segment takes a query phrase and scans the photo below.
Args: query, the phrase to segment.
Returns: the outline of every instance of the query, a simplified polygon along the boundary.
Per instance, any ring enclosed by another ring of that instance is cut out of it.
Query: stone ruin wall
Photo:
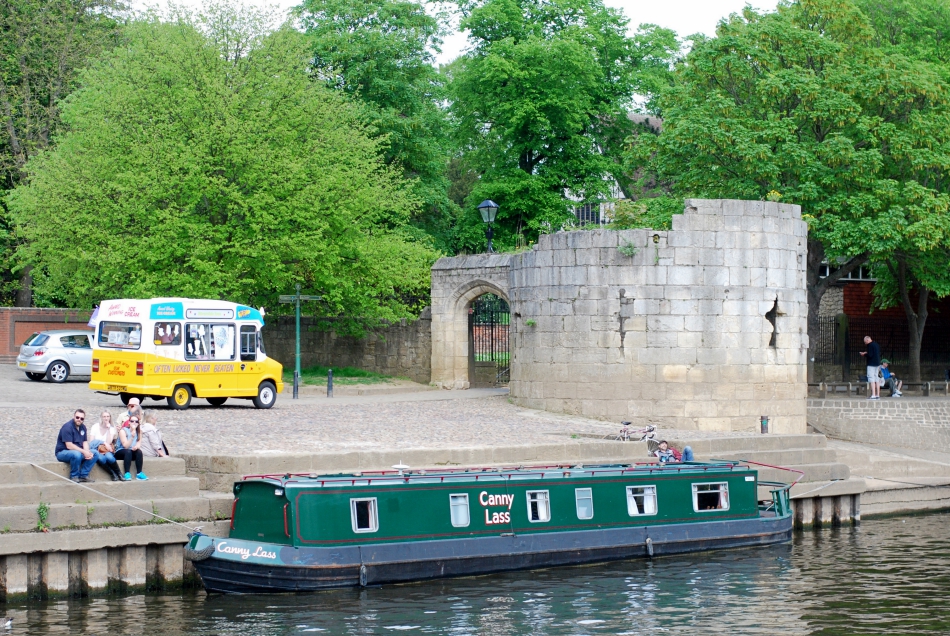
[[[575,231],[543,236],[532,251],[514,255],[479,255],[440,259],[432,269],[432,382],[449,389],[469,387],[467,309],[473,299],[485,292],[500,294],[511,304],[511,399],[521,406],[639,424],[654,423],[666,428],[736,431],[757,430],[760,415],[769,415],[774,433],[805,433],[806,420],[807,303],[805,289],[806,229],[798,206],[766,202],[722,200],[689,200],[684,214],[673,217],[673,230]]]

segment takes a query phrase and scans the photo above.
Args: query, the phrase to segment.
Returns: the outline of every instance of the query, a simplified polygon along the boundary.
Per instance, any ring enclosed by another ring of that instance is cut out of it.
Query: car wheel
[[[56,383],[64,383],[69,376],[70,372],[68,364],[62,361],[57,360],[50,364],[47,370],[46,375],[49,381]]]
[[[190,389],[187,385],[178,385],[174,388],[172,396],[167,397],[167,402],[170,407],[176,410],[184,410],[189,407],[192,399],[192,393]]]
[[[212,406],[217,407],[221,406],[225,404],[228,398],[226,397],[214,397],[212,398],[206,398],[208,403]]]
[[[45,374],[41,373],[26,372],[26,376],[33,381],[41,381],[45,376]]]
[[[258,395],[253,400],[255,407],[259,409],[268,409],[272,407],[276,400],[276,396],[277,394],[275,385],[271,381],[266,381],[259,384]]]

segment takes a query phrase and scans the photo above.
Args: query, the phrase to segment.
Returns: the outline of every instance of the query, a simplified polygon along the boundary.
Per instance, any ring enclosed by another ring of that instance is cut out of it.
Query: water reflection
[[[348,635],[421,634],[499,636],[542,635],[645,634],[923,634],[950,633],[950,552],[947,514],[868,521],[858,528],[800,534],[788,545],[583,567],[567,568],[357,590],[337,590],[311,595],[224,597],[196,593],[53,602],[35,605],[9,605],[2,610],[15,619],[12,634],[121,634],[274,635],[315,633]]]

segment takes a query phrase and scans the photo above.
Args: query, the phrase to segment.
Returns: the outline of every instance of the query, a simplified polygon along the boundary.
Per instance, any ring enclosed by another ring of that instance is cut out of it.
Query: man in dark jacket
[[[75,482],[92,482],[88,475],[97,462],[97,451],[89,449],[87,430],[84,424],[85,412],[81,409],[77,409],[74,413],[73,419],[65,423],[61,428],[56,442],[55,455],[58,461],[70,464],[70,479]]]
[[[861,355],[866,357],[867,375],[871,394],[868,399],[875,400],[880,400],[879,392],[880,390],[879,368],[881,363],[881,353],[879,345],[875,342],[873,342],[870,336],[865,336],[864,341],[867,347],[866,352],[860,352]]]

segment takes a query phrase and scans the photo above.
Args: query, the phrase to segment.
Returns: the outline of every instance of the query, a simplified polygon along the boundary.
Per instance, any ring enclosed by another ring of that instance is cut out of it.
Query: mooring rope
[[[831,485],[839,482],[844,480],[839,479],[835,479],[819,487],[804,493],[797,494],[789,498],[798,499],[804,497],[804,496],[823,489]]]
[[[193,532],[200,532],[202,526],[191,527],[172,519],[166,518],[152,511],[146,510],[130,503],[96,490],[84,484],[76,482],[44,467],[32,462],[20,461],[12,461],[0,460],[0,464],[26,464],[48,473],[70,484],[90,491],[96,494],[150,515],[166,522],[181,526]]]

